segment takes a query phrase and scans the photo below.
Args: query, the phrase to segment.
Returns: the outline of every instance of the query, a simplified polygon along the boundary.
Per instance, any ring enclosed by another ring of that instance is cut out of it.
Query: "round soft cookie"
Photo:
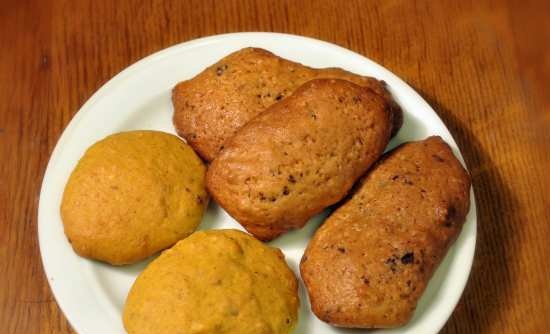
[[[206,168],[201,160],[190,147],[176,136],[158,131],[130,131],[110,135],[91,146],[80,160],[70,176],[64,191],[61,207],[61,212],[65,233],[75,252],[84,257],[95,259],[116,265],[128,264],[140,261],[190,235],[200,223],[209,198],[205,189],[205,176]]]
[[[295,276],[286,263],[282,252],[278,249],[267,246],[248,234],[237,230],[211,230],[196,232],[163,253],[146,268],[136,280],[127,297],[123,317],[124,325],[129,334],[187,333],[192,334],[208,333],[227,334],[286,334],[292,332],[297,322],[299,301]]]

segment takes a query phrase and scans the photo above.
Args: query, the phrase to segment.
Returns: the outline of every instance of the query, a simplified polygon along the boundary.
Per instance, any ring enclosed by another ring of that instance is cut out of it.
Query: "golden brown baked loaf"
[[[315,79],[303,85],[289,97],[274,105],[251,121],[226,143],[226,147],[211,164],[207,172],[207,187],[210,193],[222,207],[252,234],[262,240],[270,240],[291,229],[302,227],[311,217],[343,198],[355,182],[379,157],[389,141],[391,129],[391,114],[387,108],[387,101],[370,90],[347,81],[336,79]]]
[[[297,322],[299,304],[296,278],[287,265],[280,250],[266,246],[246,233],[235,230],[211,230],[197,232],[165,252],[142,272],[134,284],[127,298],[123,316],[124,325],[129,334],[171,334],[175,333],[198,334],[214,333],[219,334],[288,334],[292,332]]]
[[[398,131],[402,121],[401,111],[392,99],[383,82],[370,77],[360,76],[337,68],[315,69],[281,58],[266,50],[255,48],[245,48],[229,55],[191,79],[180,83],[174,88],[172,97],[174,108],[173,122],[177,131],[205,160],[210,161],[218,154],[227,139],[231,137],[241,127],[268,107],[287,96],[304,83],[315,78],[331,78],[344,79],[369,88],[386,99],[394,114],[394,132]]]
[[[176,136],[158,131],[132,131],[111,135],[91,146],[86,152],[73,171],[65,188],[61,208],[61,214],[66,235],[77,253],[82,256],[118,265],[136,262],[172,245],[176,242],[192,233],[200,222],[208,200],[205,187],[205,166],[192,149]]]
[[[460,232],[469,208],[469,196],[470,182],[469,176],[446,143],[438,137],[431,137],[423,141],[404,144],[386,155],[367,175],[361,182],[353,196],[327,219],[311,240],[301,261],[301,274],[308,291],[313,312],[322,320],[336,326],[366,328],[400,326],[410,321],[417,303],[433,273]]]

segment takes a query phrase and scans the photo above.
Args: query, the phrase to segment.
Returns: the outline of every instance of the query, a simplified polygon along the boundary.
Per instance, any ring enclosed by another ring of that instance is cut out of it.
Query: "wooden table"
[[[71,333],[70,327],[55,303],[42,270],[37,241],[37,207],[40,184],[50,154],[63,129],[82,104],[107,80],[133,62],[165,47],[202,36],[234,31],[279,31],[309,36],[333,42],[365,55],[383,65],[408,82],[429,101],[450,129],[462,150],[472,175],[478,206],[478,243],[472,276],[461,301],[445,328],[445,333],[541,333],[550,331],[550,285],[548,280],[550,263],[550,204],[548,195],[550,159],[550,49],[550,7],[546,1],[352,1],[207,1],[140,2],[101,0],[79,1],[3,1],[0,6],[0,189],[0,333]]]

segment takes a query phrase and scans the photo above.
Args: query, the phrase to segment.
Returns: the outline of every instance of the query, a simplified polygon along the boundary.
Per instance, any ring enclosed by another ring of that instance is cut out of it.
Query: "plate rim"
[[[59,156],[62,149],[67,145],[67,141],[74,132],[78,125],[90,111],[95,104],[100,100],[116,85],[140,69],[169,56],[174,53],[212,43],[222,42],[229,39],[247,37],[272,39],[277,38],[292,39],[320,45],[350,56],[357,57],[369,64],[400,85],[402,89],[407,89],[407,93],[422,103],[423,107],[432,112],[435,117],[441,122],[449,133],[454,145],[454,149],[458,152],[457,156],[468,172],[468,169],[461,152],[451,132],[435,111],[424,99],[419,93],[399,77],[381,65],[360,54],[333,43],[309,37],[284,33],[268,32],[237,32],[213,35],[187,41],[162,49],[131,64],[122,70],[98,88],[78,110],[73,116],[58,139],[48,161],[43,177],[39,195],[37,229],[41,263],[49,286],[58,306],[73,329],[79,333],[83,332],[78,323],[78,316],[73,312],[68,311],[68,301],[59,298],[60,294],[57,287],[50,278],[52,274],[48,264],[52,259],[47,256],[47,240],[44,240],[44,229],[46,228],[45,207],[42,197],[46,193],[54,169],[59,163]],[[439,321],[432,326],[436,332],[440,331],[447,321],[456,307],[462,295],[470,275],[475,254],[477,238],[477,211],[473,183],[470,190],[470,198],[471,232],[471,240],[467,240],[471,245],[461,252],[460,256],[467,256],[465,264],[465,274],[455,285],[458,292],[453,295],[453,300],[446,301],[449,307],[438,317]],[[460,236],[465,230],[461,230]]]

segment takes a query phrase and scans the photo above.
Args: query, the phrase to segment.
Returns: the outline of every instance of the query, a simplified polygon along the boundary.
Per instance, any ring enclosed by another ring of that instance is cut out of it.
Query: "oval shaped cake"
[[[423,141],[407,143],[395,149],[378,162],[360,183],[352,197],[332,214],[317,231],[309,244],[301,261],[301,274],[308,291],[313,312],[322,320],[336,326],[362,328],[400,327],[409,321],[424,290],[435,270],[460,232],[469,208],[470,178],[447,144],[438,137],[431,137]]]
[[[344,80],[332,79],[316,79],[305,84],[287,98],[269,108],[242,128],[227,142],[225,147],[210,165],[207,174],[207,187],[210,193],[221,206],[253,235],[262,240],[270,240],[289,230],[301,227],[312,217],[344,197],[358,178],[380,157],[389,140],[392,127],[392,115],[385,100],[368,89]]]

